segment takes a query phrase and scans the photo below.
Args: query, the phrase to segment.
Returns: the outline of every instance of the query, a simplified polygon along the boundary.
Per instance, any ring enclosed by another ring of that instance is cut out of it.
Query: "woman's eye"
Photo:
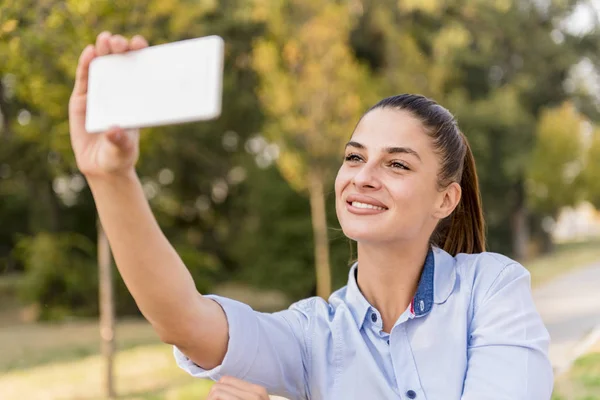
[[[346,156],[345,155],[345,160],[348,161],[354,162],[361,161],[362,159],[359,155],[355,154],[350,154]]]
[[[409,170],[409,168],[404,164],[400,162],[395,161],[390,163],[390,165],[394,168]]]

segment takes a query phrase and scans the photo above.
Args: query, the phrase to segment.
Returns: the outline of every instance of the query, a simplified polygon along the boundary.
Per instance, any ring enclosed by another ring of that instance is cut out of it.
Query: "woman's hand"
[[[269,400],[269,397],[265,388],[260,386],[256,385],[231,377],[223,377],[216,383],[212,387],[207,400]]]
[[[142,36],[135,36],[130,41],[119,35],[112,35],[108,32],[102,32],[97,38],[95,45],[89,45],[83,51],[80,57],[77,69],[75,85],[69,103],[69,118],[71,142],[75,155],[78,168],[86,177],[125,174],[133,170],[139,154],[139,133],[136,129],[126,131],[116,127],[105,132],[97,134],[89,134],[85,129],[86,108],[88,84],[88,75],[90,62],[96,57],[111,54],[124,53],[131,50],[138,50],[149,46]]]

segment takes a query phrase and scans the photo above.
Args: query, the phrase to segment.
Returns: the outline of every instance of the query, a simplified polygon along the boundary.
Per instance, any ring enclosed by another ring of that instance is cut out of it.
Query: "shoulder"
[[[288,308],[300,314],[305,318],[319,324],[329,324],[343,315],[345,315],[350,312],[347,305],[347,286],[345,286],[332,293],[327,301],[320,297],[315,296],[297,301]]]
[[[462,279],[460,281],[471,284],[471,291],[475,301],[482,301],[507,287],[513,282],[517,281],[526,283],[526,286],[529,290],[530,280],[530,272],[518,262],[508,257],[501,254],[490,252],[484,252],[475,254],[459,254],[455,257],[456,263],[457,275]]]
[[[310,320],[315,319],[327,318],[335,312],[335,310],[330,303],[329,303],[322,298],[317,296],[312,297],[300,300],[292,304],[288,309],[301,315],[305,318]]]
[[[516,261],[502,254],[491,252],[482,252],[484,253],[469,254],[459,253],[455,258],[457,272],[462,275],[472,275],[475,279],[482,280],[486,280],[498,276],[507,270],[517,270],[524,273],[528,273],[524,267]]]

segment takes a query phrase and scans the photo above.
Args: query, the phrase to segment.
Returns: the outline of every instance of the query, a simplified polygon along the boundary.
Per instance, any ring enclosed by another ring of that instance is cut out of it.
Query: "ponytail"
[[[478,180],[474,158],[469,143],[464,135],[461,131],[460,134],[466,146],[466,150],[460,183],[462,191],[461,199],[458,205],[452,214],[439,224],[434,235],[434,242],[442,248],[448,253],[454,256],[459,253],[465,253],[469,254],[485,252],[485,226]]]

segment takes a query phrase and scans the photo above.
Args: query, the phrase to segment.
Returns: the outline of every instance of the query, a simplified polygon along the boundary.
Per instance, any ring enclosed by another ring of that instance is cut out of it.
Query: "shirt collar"
[[[434,287],[434,303],[439,304],[444,303],[449,297],[454,290],[456,279],[456,259],[451,255],[442,249],[435,247],[432,248],[435,266],[435,270],[433,283]]]
[[[356,322],[359,329],[362,327],[365,318],[368,311],[371,306],[363,295],[358,287],[356,279],[357,261],[351,268],[349,274],[348,282],[346,290],[346,303],[350,310]]]
[[[424,265],[417,290],[412,302],[411,309],[417,317],[423,316],[429,313],[434,303],[440,304],[446,301],[452,292],[455,284],[456,276],[455,265],[455,260],[452,256],[441,249],[434,247],[428,252]],[[361,327],[368,312],[371,307],[370,303],[365,298],[358,287],[356,279],[357,262],[350,269],[346,293],[346,302],[359,328]]]

